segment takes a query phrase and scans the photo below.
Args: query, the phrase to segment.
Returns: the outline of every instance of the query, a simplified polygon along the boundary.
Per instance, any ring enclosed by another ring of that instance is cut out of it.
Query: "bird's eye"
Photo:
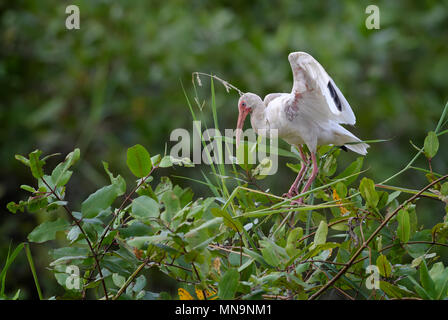
[[[246,103],[244,101],[242,104],[243,107],[246,107]]]

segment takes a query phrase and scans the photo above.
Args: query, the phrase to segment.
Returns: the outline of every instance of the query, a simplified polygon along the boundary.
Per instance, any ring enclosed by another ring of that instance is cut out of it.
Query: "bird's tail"
[[[350,132],[341,126],[338,126],[338,131],[337,129],[336,134],[338,137],[338,141],[340,145],[343,145],[348,149],[352,151],[362,155],[366,155],[367,153],[367,148],[369,148],[368,144],[364,143],[358,138]]]
[[[368,144],[360,142],[358,139],[359,143],[353,144],[345,144],[345,145],[349,150],[353,151],[362,155],[366,155],[367,153],[367,149],[369,146]]]

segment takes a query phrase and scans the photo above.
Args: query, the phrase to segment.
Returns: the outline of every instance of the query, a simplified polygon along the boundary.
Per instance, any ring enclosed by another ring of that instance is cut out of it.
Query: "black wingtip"
[[[329,81],[327,86],[330,92],[330,94],[335,103],[336,106],[339,111],[342,111],[342,105],[340,100],[334,87],[331,82],[332,81]]]
[[[343,150],[343,151],[348,152],[348,150],[346,146],[344,145],[339,147]]]

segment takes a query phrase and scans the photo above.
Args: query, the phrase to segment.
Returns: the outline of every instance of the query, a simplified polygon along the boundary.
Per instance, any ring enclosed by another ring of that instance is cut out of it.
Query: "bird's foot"
[[[302,197],[301,198],[291,201],[291,204],[296,205],[303,205],[304,203],[304,201]]]
[[[291,191],[288,192],[283,194],[282,197],[285,198],[290,199],[298,194],[294,191],[289,190]]]
[[[284,193],[282,196],[285,198],[290,199],[298,195],[298,192],[289,190],[291,191],[287,192],[289,193]],[[302,197],[298,199],[296,199],[291,201],[291,204],[296,205],[303,205],[304,203],[304,201]]]

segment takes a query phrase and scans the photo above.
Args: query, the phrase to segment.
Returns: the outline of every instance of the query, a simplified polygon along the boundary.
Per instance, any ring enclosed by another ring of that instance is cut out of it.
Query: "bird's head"
[[[238,105],[239,114],[237,124],[236,142],[238,147],[244,122],[248,114],[253,112],[258,106],[263,105],[261,98],[257,95],[252,93],[246,93],[241,96],[239,100]]]

